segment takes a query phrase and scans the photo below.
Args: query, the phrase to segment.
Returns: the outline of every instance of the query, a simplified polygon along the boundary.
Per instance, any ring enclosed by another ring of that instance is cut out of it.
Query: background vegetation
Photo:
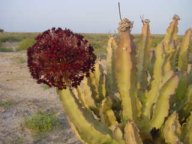
[[[3,32],[5,33],[0,33],[0,52],[11,52],[20,51],[24,51],[35,43],[35,37],[39,34],[37,33],[15,33]],[[95,49],[95,53],[100,57],[105,57],[106,53],[106,49],[108,40],[110,36],[110,34],[105,34],[87,33],[83,33],[83,34],[85,37]],[[152,40],[151,47],[154,48],[156,47],[159,42],[163,39],[164,35],[152,35]],[[139,34],[136,34],[134,35],[135,39],[134,38],[136,45],[137,45],[141,39]],[[182,37],[183,36],[179,36],[180,40]],[[191,48],[192,50],[192,46],[191,44]]]

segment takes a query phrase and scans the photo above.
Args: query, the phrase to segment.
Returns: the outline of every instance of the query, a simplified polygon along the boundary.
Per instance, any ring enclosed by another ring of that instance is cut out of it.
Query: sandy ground
[[[66,118],[64,115],[62,107],[54,88],[46,88],[45,86],[36,84],[35,80],[32,79],[28,70],[26,62],[26,54],[23,52],[11,52],[5,53],[1,52],[0,55],[0,101],[9,101],[9,106],[5,107],[0,106],[0,144],[81,144],[79,142],[70,128]],[[34,136],[34,134],[24,126],[24,119],[40,111],[38,110],[48,112],[50,111],[55,113],[61,123],[61,127],[40,136]]]

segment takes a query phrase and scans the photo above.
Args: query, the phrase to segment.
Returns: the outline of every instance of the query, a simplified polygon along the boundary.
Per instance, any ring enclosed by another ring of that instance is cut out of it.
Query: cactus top
[[[173,20],[180,20],[180,17],[179,16],[175,14],[173,17]]]
[[[126,18],[124,18],[124,19],[120,21],[118,29],[119,32],[126,32],[126,31],[130,32],[133,26],[133,22]]]
[[[75,87],[79,85],[81,81],[86,74],[88,76],[90,71],[94,69],[95,59],[96,61],[96,56],[93,52],[93,48],[83,36],[78,34],[75,34],[71,31],[67,29],[63,30],[60,28],[57,29],[53,28],[44,32],[36,37],[36,42],[33,46],[28,49],[28,66],[30,70],[31,74],[34,79],[37,79],[37,83],[44,83],[50,86],[54,86],[60,89],[68,87]]]

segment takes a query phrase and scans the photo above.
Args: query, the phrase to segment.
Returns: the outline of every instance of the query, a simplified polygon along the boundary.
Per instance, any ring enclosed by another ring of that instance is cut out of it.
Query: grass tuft
[[[26,118],[25,121],[25,126],[33,132],[38,133],[44,133],[52,130],[56,128],[60,125],[58,118],[52,113],[39,112],[35,114],[30,117]]]
[[[13,105],[14,102],[10,100],[0,100],[0,107],[4,108],[8,108]]]

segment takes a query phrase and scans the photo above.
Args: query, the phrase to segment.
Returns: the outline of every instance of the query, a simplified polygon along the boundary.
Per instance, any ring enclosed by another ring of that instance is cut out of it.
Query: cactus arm
[[[103,72],[100,78],[98,90],[99,94],[103,101],[104,98],[106,98],[106,76]],[[103,68],[102,69],[103,71]]]
[[[102,101],[103,97],[103,95],[101,95],[99,89],[100,85],[100,81],[102,76],[101,68],[99,67],[101,67],[100,60],[97,60],[95,64],[95,68],[94,66],[95,70],[91,73],[90,74],[90,75],[88,79],[88,84],[90,87],[92,92],[92,96],[95,101],[96,102],[98,103]]]
[[[176,89],[177,88],[179,79],[177,75],[173,75],[175,76],[172,76],[162,88],[161,88],[159,97],[154,110],[153,113],[152,120],[151,118],[150,125],[150,129],[155,128],[157,129],[160,128],[164,121],[166,116],[168,115],[169,109],[169,102],[170,96],[174,94]]]
[[[163,67],[163,71],[165,74],[171,70],[173,69],[173,61],[174,55],[176,52],[176,44],[178,29],[178,21],[180,20],[179,16],[176,15],[174,16],[172,21],[167,29],[167,32],[162,42],[163,42],[164,46],[165,54],[165,62]]]
[[[116,92],[115,74],[114,67],[114,52],[117,46],[115,39],[112,37],[111,37],[108,42],[107,53],[106,68],[106,74],[107,72],[106,78],[107,92],[106,90],[107,94],[105,95],[113,97]]]
[[[178,15],[173,15],[175,16],[171,19],[173,19],[168,28],[167,27],[167,32],[165,36],[163,41],[168,44],[170,44],[175,40],[177,39],[178,26],[177,28],[178,24],[178,22],[180,19]]]
[[[87,108],[92,109],[96,109],[96,105],[95,101],[92,96],[92,92],[91,89],[88,84],[88,79],[86,78],[84,78],[80,85],[81,86],[77,88],[78,96],[82,102],[83,105]]]
[[[112,139],[111,135],[112,135],[110,130],[93,118],[93,117],[90,112],[85,109],[84,109],[81,107],[80,106],[74,97],[68,87],[67,89],[61,90],[59,90],[58,94],[60,95],[60,99],[64,108],[64,110],[68,117],[70,121],[71,121],[78,132],[82,140],[90,144],[118,144],[116,141]]]
[[[71,128],[77,137],[78,139],[79,140],[83,143],[88,144],[83,140],[82,139],[78,131],[72,122],[68,119],[69,124]]]
[[[143,143],[139,134],[139,131],[135,124],[131,121],[129,121],[126,125],[124,129],[124,134],[125,144],[143,144]]]
[[[147,72],[149,67],[150,61],[150,44],[151,40],[150,35],[150,30],[149,21],[145,20],[145,22],[143,19],[142,36],[142,40],[137,50],[137,72],[138,86],[141,91],[141,92],[145,92],[144,91],[146,88],[148,84],[147,79],[147,75],[148,77]]]
[[[162,135],[164,138],[166,143],[173,144],[179,144],[181,143],[180,139],[181,131],[181,126],[179,122],[177,113],[175,112],[170,116],[169,116],[164,125],[162,129]]]
[[[178,65],[179,70],[181,71],[185,71],[185,72],[187,71],[188,63],[188,54],[190,41],[192,34],[192,29],[188,29],[185,34],[184,37],[184,39],[183,39],[179,54]]]

